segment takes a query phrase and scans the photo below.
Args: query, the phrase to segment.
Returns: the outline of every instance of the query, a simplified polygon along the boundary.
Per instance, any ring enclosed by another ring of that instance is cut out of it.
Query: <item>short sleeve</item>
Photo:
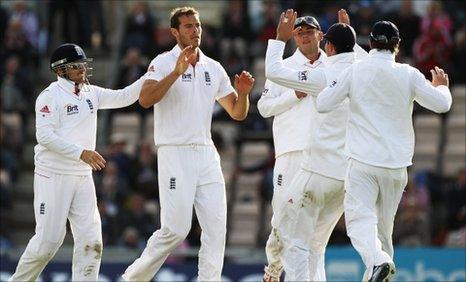
[[[166,77],[169,73],[168,68],[169,68],[169,64],[166,58],[166,56],[162,55],[158,56],[152,60],[149,66],[145,75],[145,80],[149,79],[159,81]]]
[[[216,96],[216,100],[218,100],[226,96],[235,91],[232,85],[231,84],[230,79],[224,68],[218,63],[217,65],[218,71],[217,71],[219,75],[220,81],[219,88]]]

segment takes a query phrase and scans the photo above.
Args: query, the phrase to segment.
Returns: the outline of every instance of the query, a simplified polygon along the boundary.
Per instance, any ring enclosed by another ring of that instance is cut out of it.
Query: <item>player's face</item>
[[[307,25],[303,25],[296,28],[295,32],[294,37],[296,44],[303,54],[307,54],[315,52],[318,52],[319,44],[323,37],[323,33],[319,30],[313,27]]]
[[[201,43],[202,27],[199,18],[197,14],[193,15],[184,15],[179,17],[180,25],[178,29],[174,29],[173,34],[176,38],[178,43],[182,49],[190,45],[194,47],[199,47]]]
[[[70,64],[67,68],[68,76],[70,80],[76,83],[84,83],[86,80],[86,71],[87,63],[82,62],[84,63],[80,63]]]

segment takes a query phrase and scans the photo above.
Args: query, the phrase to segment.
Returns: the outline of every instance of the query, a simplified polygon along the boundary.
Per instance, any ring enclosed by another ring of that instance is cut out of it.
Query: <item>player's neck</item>
[[[307,57],[305,58],[308,58],[311,63],[313,63],[317,60],[318,60],[320,56],[320,52],[318,50],[315,52],[311,52],[307,54],[303,54]]]

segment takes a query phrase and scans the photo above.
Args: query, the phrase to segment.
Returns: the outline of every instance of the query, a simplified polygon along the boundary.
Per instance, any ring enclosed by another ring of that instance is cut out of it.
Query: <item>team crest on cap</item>
[[[75,49],[77,54],[80,56],[85,56],[84,51],[78,46],[74,46]]]

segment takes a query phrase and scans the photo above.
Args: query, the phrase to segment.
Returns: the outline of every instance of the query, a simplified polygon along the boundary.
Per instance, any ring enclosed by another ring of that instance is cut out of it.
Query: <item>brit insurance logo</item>
[[[192,79],[192,74],[188,74],[190,73],[186,74],[182,74],[182,77],[181,78],[183,82],[190,82]]]
[[[66,104],[68,105],[65,105],[66,110],[67,114],[67,115],[71,115],[79,113],[78,106],[79,105]]]

